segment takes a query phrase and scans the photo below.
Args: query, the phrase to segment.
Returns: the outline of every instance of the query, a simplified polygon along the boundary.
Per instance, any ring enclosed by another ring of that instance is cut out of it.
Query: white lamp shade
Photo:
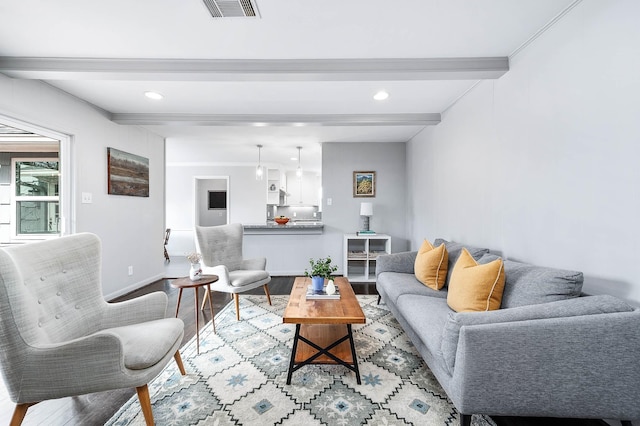
[[[360,215],[363,216],[372,216],[373,214],[373,208],[372,203],[368,202],[362,202],[360,208]]]

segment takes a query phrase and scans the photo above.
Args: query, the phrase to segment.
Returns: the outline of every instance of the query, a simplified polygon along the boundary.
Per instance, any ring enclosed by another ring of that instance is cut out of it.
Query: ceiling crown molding
[[[178,125],[201,126],[250,126],[254,127],[265,126],[395,126],[416,126],[435,125],[440,123],[440,113],[371,114],[316,114],[312,115],[302,114],[249,114],[243,115],[221,114],[173,114],[151,113],[113,113],[110,118],[116,123],[130,125]]]
[[[14,78],[49,80],[90,79],[125,80],[202,81],[383,81],[424,80],[464,80],[497,79],[509,70],[509,59],[505,57],[459,58],[415,58],[315,59],[140,59],[17,57],[0,56],[0,72]]]

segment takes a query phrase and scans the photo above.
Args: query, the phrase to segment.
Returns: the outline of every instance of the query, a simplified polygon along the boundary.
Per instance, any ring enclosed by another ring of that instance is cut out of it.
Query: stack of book
[[[310,285],[307,290],[306,297],[307,300],[333,300],[340,299],[340,296],[338,288],[335,289],[335,293],[331,294],[326,293],[325,289],[319,291],[315,291]]]
[[[375,231],[367,230],[360,230],[362,231],[358,231],[357,234],[359,236],[367,236],[376,235],[376,233]]]

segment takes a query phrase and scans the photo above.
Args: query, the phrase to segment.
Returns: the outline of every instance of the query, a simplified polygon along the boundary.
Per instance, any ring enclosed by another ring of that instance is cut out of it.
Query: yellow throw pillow
[[[500,308],[505,280],[503,262],[500,258],[486,264],[478,264],[464,247],[459,258],[454,266],[448,287],[447,302],[450,308],[457,312],[483,311],[496,310]]]
[[[414,272],[417,279],[425,285],[435,290],[439,290],[444,286],[448,268],[448,253],[445,247],[444,243],[436,248],[425,239],[421,247],[418,252],[414,265]]]

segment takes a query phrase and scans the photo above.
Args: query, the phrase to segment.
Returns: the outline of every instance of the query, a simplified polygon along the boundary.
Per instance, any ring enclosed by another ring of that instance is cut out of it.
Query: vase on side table
[[[190,269],[189,273],[189,277],[192,281],[196,281],[202,277],[202,271],[200,263],[192,263]]]

